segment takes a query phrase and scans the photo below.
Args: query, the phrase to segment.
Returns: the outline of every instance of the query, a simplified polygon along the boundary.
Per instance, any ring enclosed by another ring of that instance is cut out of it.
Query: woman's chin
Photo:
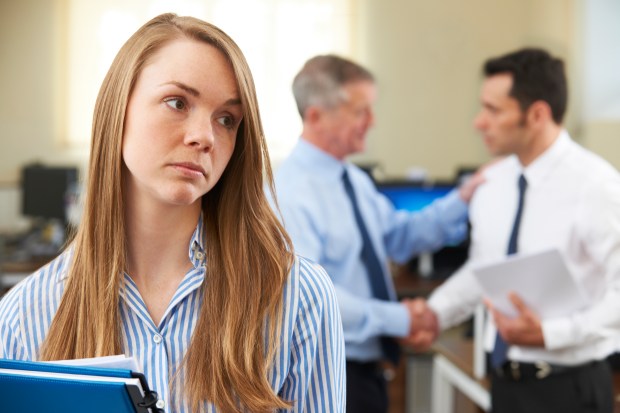
[[[164,198],[169,204],[177,206],[189,206],[199,202],[204,193],[193,188],[194,189],[180,189],[172,191],[165,195]]]

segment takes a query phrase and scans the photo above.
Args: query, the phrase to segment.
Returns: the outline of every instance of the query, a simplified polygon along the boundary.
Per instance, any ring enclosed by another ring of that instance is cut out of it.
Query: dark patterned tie
[[[361,214],[354,190],[352,186],[346,170],[343,174],[344,187],[353,207],[356,222],[362,237],[363,245],[362,244],[361,258],[367,270],[373,296],[381,300],[390,301],[385,275],[380,261],[378,257]],[[381,344],[384,356],[397,366],[400,354],[400,349],[398,344],[392,337],[381,337]]]
[[[527,188],[527,182],[524,176],[520,175],[518,182],[519,194],[518,205],[510,237],[507,251],[507,255],[511,255],[517,252],[517,245],[521,219],[523,210],[525,191]],[[491,365],[495,368],[502,366],[507,359],[507,354],[508,346],[501,336],[498,331],[496,337],[495,344],[491,356]]]

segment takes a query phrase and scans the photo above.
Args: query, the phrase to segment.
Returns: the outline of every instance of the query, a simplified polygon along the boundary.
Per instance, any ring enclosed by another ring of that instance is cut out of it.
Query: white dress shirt
[[[545,347],[510,346],[508,359],[529,362],[540,360],[558,364],[571,365],[603,358],[614,351],[620,331],[620,174],[603,159],[579,146],[563,131],[553,145],[527,167],[523,168],[516,156],[511,156],[490,167],[486,174],[487,180],[477,191],[470,205],[470,216],[472,227],[470,258],[466,264],[433,293],[428,302],[437,314],[442,328],[457,324],[471,315],[475,306],[482,301],[482,292],[470,269],[472,265],[499,260],[506,256],[507,246],[517,207],[519,174],[523,173],[528,183],[518,242],[518,251],[525,253],[557,248],[564,256],[570,269],[583,289],[589,301],[588,307],[579,312],[561,317],[542,320]],[[491,352],[496,332],[491,317],[487,317],[485,336],[485,349]]]

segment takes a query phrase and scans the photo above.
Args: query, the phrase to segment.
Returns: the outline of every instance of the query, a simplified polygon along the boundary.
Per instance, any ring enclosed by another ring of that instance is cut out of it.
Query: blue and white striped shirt
[[[298,256],[295,262],[284,291],[284,316],[280,336],[281,342],[274,365],[267,375],[272,388],[284,399],[293,401],[292,412],[344,412],[345,400],[345,363],[344,344],[341,320],[332,283],[322,267]],[[201,308],[200,287],[205,279],[205,274],[202,226],[199,224],[190,242],[189,257],[193,265],[179,286],[158,326],[154,324],[135,284],[129,276],[125,275],[125,289],[121,291],[120,307],[125,355],[135,356],[152,389],[156,391],[165,402],[165,412],[190,413],[190,406],[180,393],[182,385],[169,386],[187,350]],[[0,358],[24,360],[37,360],[38,354],[63,294],[72,252],[68,250],[15,287],[0,302]],[[206,404],[204,411],[216,412],[214,405]]]

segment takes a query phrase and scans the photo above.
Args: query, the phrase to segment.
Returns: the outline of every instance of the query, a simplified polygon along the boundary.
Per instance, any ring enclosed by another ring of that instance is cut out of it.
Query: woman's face
[[[237,131],[243,115],[236,81],[230,65],[222,53],[214,47],[203,42],[187,39],[177,39],[166,45],[153,55],[139,75],[127,106],[122,151],[125,168],[125,188],[130,198],[140,202],[153,202],[182,206],[194,204],[217,183],[230,159],[234,149]]]

